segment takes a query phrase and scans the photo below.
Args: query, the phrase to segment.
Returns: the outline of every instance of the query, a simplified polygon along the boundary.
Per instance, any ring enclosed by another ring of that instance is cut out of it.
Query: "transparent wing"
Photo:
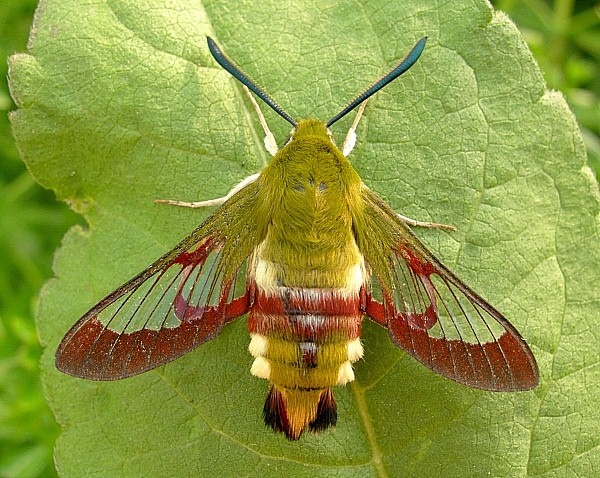
[[[370,268],[374,271],[374,284],[367,299],[366,313],[375,321],[388,328],[392,341],[422,363],[439,374],[474,388],[497,391],[513,391],[530,389],[538,384],[538,370],[532,352],[517,330],[494,308],[459,279],[433,256],[391,209],[375,196],[370,201],[374,214],[383,215],[392,230],[386,235],[390,243],[381,246],[389,249],[374,260],[380,264]],[[381,257],[385,257],[386,267],[381,266]]]
[[[66,335],[57,350],[56,365],[59,370],[78,377],[100,380],[114,380],[137,374],[171,361],[217,335],[225,323],[246,312],[248,303],[245,288],[245,267],[240,267],[231,278],[224,276],[221,261],[223,246],[209,238],[204,238],[191,249],[162,258],[141,274],[110,294],[81,318]]]
[[[65,373],[84,378],[99,380],[115,380],[135,375],[171,361],[217,335],[226,323],[246,313],[248,309],[249,292],[246,286],[246,268],[249,257],[257,243],[249,214],[245,207],[248,203],[248,191],[256,187],[251,185],[235,196],[202,225],[173,249],[141,273],[110,294],[86,313],[63,338],[56,353],[56,367]]]

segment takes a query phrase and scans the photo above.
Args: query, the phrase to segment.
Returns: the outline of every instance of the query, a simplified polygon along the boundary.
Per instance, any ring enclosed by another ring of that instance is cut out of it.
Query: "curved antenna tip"
[[[327,122],[327,127],[329,127],[343,117],[357,106],[391,82],[400,76],[413,66],[423,52],[428,37],[424,36],[418,41],[404,59],[385,74],[374,82],[361,93],[352,100],[337,114]]]
[[[297,124],[274,100],[230,59],[225,54],[211,37],[207,36],[207,42],[209,50],[215,61],[235,78],[247,87],[253,92],[279,115],[295,127]]]

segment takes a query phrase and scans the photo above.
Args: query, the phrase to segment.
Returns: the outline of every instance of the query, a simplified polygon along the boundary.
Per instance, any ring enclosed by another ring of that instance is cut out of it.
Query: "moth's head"
[[[348,212],[347,202],[359,192],[361,182],[360,178],[350,163],[336,146],[325,123],[314,119],[303,119],[298,122],[284,146],[278,152],[261,174],[261,185],[260,194],[264,195],[259,202],[271,205],[270,217],[282,224],[288,225],[294,222],[296,217],[301,217],[310,220],[318,217],[339,218]]]
[[[330,133],[325,123],[321,121],[312,119],[304,119],[299,121],[290,133],[288,141],[295,140],[312,136],[321,137],[330,137]]]

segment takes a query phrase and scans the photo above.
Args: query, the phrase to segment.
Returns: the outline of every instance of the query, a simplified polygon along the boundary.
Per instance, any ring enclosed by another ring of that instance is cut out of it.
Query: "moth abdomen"
[[[316,432],[335,424],[337,417],[337,408],[331,388],[336,385],[343,385],[355,379],[351,364],[362,356],[360,337],[362,315],[359,294],[340,294],[339,290],[329,289],[307,289],[280,287],[272,294],[258,288],[257,295],[248,320],[248,327],[252,338],[248,349],[255,358],[251,371],[256,376],[270,380],[271,384],[263,412],[266,424],[275,430],[284,432],[289,439],[298,439],[307,428]]]
[[[363,312],[360,293],[363,286],[364,261],[355,243],[348,217],[332,226],[321,229],[316,242],[313,229],[303,230],[293,221],[280,222],[278,218],[289,216],[285,208],[273,212],[272,225],[263,243],[258,247],[249,270],[251,279],[255,284],[253,301],[249,311],[248,328],[252,338],[249,349],[254,358],[251,374],[268,380],[272,383],[264,408],[264,422],[275,430],[284,432],[289,439],[298,439],[306,429],[317,432],[335,424],[338,415],[332,387],[345,384],[355,379],[352,364],[362,356],[360,337]],[[313,199],[308,199],[295,205],[302,213],[298,217],[311,218],[314,223],[323,222],[333,214],[328,208],[333,207],[328,201],[325,208],[316,208]],[[320,171],[316,166],[308,169],[313,185],[324,183],[323,170],[327,168],[322,161]],[[308,172],[300,172],[293,177],[302,178]],[[281,223],[290,225],[280,230]]]

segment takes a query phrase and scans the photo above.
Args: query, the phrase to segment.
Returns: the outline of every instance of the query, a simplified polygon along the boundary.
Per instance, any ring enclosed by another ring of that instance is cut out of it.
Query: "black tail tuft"
[[[279,432],[283,432],[288,429],[288,422],[284,399],[280,391],[273,385],[271,385],[265,403],[263,411],[263,416],[265,424],[270,427],[275,431]]]
[[[337,421],[337,406],[332,389],[328,389],[321,394],[318,406],[317,413],[315,420],[310,423],[310,430],[313,432],[319,432],[324,430],[331,426],[335,426]]]
[[[307,428],[314,432],[320,432],[337,423],[337,407],[332,389],[306,391],[298,390],[278,389],[275,385],[271,385],[264,405],[263,416],[265,424],[277,432],[283,432],[289,440],[298,440]]]

